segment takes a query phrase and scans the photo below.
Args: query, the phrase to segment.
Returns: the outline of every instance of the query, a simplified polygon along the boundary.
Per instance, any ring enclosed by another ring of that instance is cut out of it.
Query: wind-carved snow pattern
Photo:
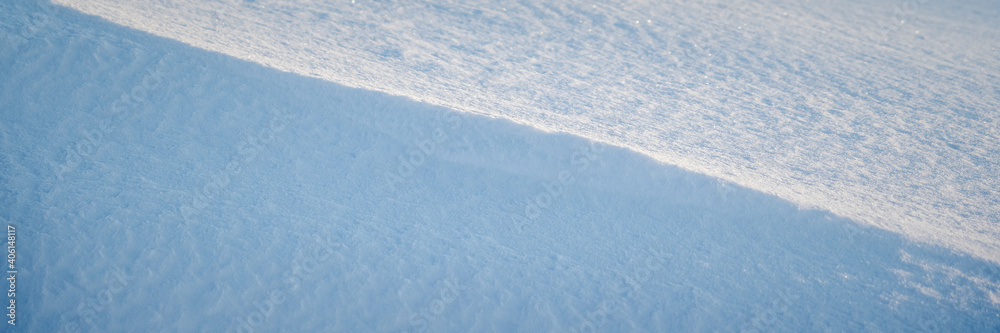
[[[953,230],[948,219],[854,220],[834,213],[871,195],[894,194],[890,207],[870,213],[896,216],[903,209],[928,201],[927,214],[969,213],[962,230],[936,235],[937,243],[974,244],[981,204],[993,191],[969,192],[973,182],[991,183],[990,136],[992,115],[977,107],[995,106],[988,56],[989,43],[972,45],[964,36],[993,37],[968,9],[991,10],[986,4],[925,2],[903,24],[935,26],[912,35],[901,27],[884,42],[865,43],[849,36],[874,36],[878,28],[880,4],[660,4],[656,7],[524,4],[493,8],[459,5],[366,7],[287,2],[170,2],[118,4],[96,1],[72,5],[122,14],[164,10],[137,23],[161,35],[184,29],[162,22],[185,22],[193,35],[226,50],[159,37],[60,6],[0,1],[0,177],[0,221],[18,226],[18,325],[7,331],[75,332],[160,331],[196,332],[693,331],[996,331],[1000,324],[1000,270],[985,252],[974,255],[910,239],[927,224]],[[247,62],[232,53],[270,45],[257,39],[284,41],[293,52],[303,41],[332,42],[312,55],[336,58],[313,75],[275,70],[277,66],[315,63],[274,48]],[[965,45],[962,50],[925,48],[907,72],[880,62],[888,58],[836,58],[864,48],[896,54],[925,40],[934,45]],[[497,43],[489,53],[449,21],[407,26],[407,16],[423,20],[467,18],[463,27],[524,37]],[[836,201],[799,191],[779,198],[761,189],[771,185],[774,193],[809,186],[827,187]],[[354,28],[344,13],[378,19],[349,33],[333,34],[330,21]],[[500,52],[509,56],[472,84],[479,63]],[[316,26],[316,36],[294,37],[268,28]],[[937,186],[896,192],[903,176]],[[892,76],[921,79],[872,90],[870,85]],[[899,159],[899,152],[874,149],[898,143],[918,160]],[[274,27],[254,21],[269,15],[295,16]],[[706,31],[697,19],[717,16],[727,21]],[[239,27],[257,27],[261,33],[238,42]],[[212,34],[192,23],[214,13]],[[393,39],[389,30],[422,34],[424,39]],[[984,170],[932,169],[961,165],[964,157]],[[795,52],[771,48],[790,41],[810,47]],[[799,22],[799,30],[777,31],[773,22]],[[575,26],[572,12],[590,25],[576,30],[550,30]],[[943,206],[961,195],[971,198],[967,206]],[[891,113],[871,114],[874,106],[902,106]],[[899,234],[870,224],[916,229]],[[791,89],[795,82],[832,91]],[[567,37],[598,31],[572,45]],[[627,84],[605,78],[628,72]],[[414,75],[408,59],[424,60]],[[812,198],[829,206],[805,208]],[[64,169],[74,150],[81,157]],[[659,42],[679,44],[662,52]],[[902,135],[922,140],[893,142]],[[563,50],[577,56],[552,57]]]
[[[352,86],[400,95],[466,112],[505,118],[548,131],[566,132],[645,153],[661,161],[771,193],[808,207],[820,207],[862,222],[1000,262],[1000,195],[1000,113],[1000,59],[1000,28],[994,19],[1000,11],[988,0],[959,4],[930,0],[715,2],[630,2],[607,4],[582,1],[425,3],[412,1],[174,1],[56,0],[61,4],[134,28],[275,68]]]

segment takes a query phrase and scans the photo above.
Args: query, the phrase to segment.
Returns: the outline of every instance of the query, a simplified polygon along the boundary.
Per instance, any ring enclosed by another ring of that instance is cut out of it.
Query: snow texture
[[[548,131],[569,133],[645,153],[660,161],[773,194],[807,207],[822,209],[919,240],[958,249],[1000,263],[1000,112],[1000,2],[983,0],[951,2],[929,0],[713,2],[694,1],[601,3],[587,1],[466,1],[443,3],[400,1],[201,1],[57,0],[69,6],[110,21],[267,66],[356,87],[398,95],[475,114],[504,118]]]
[[[567,2],[418,3],[385,1],[61,1],[0,3],[0,220],[18,228],[18,322],[9,332],[164,332],[767,331],[997,331],[1000,327],[1000,197],[998,6],[995,2],[743,2],[599,3]]]

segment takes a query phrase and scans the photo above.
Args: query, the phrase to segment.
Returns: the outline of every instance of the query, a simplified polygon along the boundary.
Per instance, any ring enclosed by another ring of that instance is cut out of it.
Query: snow
[[[10,332],[137,331],[263,332],[268,331],[996,331],[1000,326],[999,114],[997,4],[990,2],[700,2],[598,4],[587,2],[505,2],[432,4],[388,1],[58,1],[58,5],[2,2],[0,10],[0,219],[18,228],[17,324],[3,326]]]

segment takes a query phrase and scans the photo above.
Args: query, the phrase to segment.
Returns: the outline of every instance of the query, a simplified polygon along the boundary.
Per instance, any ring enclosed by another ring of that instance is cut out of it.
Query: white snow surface
[[[1000,140],[999,4],[995,2],[875,1],[597,3],[569,1],[426,3],[383,1],[61,1],[0,3],[0,220],[18,229],[17,325],[2,325],[7,332],[324,332],[609,331],[997,331],[1000,327]]]
[[[569,133],[642,152],[663,162],[729,181],[921,240],[954,248],[1000,263],[1000,19],[1000,3],[989,0],[952,2],[920,0],[874,1],[669,1],[600,3],[592,1],[352,1],[56,0],[63,4],[120,24],[282,70],[370,90],[381,91],[476,114],[509,119],[544,130]]]

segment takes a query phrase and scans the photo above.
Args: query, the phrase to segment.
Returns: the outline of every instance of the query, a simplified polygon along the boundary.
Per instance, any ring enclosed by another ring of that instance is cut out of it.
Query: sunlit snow
[[[995,1],[689,1],[605,3],[577,1],[489,2],[330,1],[54,0],[55,4],[14,1],[0,2],[0,218],[17,231],[16,292],[16,325],[4,324],[10,332],[286,332],[650,331],[996,331],[1000,326],[1000,6]]]

